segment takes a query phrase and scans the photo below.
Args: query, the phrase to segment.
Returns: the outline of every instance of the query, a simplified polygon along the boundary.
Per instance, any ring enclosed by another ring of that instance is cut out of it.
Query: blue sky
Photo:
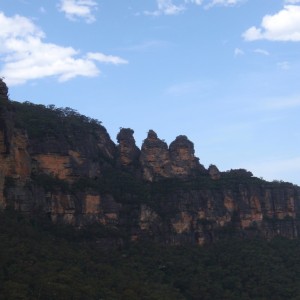
[[[214,163],[223,171],[233,168],[245,168],[268,180],[282,180],[300,184],[300,83],[300,0],[121,0],[43,0],[0,0],[0,75],[5,77],[10,89],[10,96],[13,100],[55,105],[59,107],[69,106],[88,116],[101,120],[114,141],[120,127],[134,128],[137,145],[140,146],[149,129],[155,130],[160,138],[169,143],[178,135],[185,134],[194,143],[196,154],[205,168]]]

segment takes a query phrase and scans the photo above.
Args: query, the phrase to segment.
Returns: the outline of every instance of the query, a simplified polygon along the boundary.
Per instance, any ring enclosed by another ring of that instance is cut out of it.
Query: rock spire
[[[8,100],[8,89],[6,84],[3,80],[3,78],[0,78],[0,100]]]

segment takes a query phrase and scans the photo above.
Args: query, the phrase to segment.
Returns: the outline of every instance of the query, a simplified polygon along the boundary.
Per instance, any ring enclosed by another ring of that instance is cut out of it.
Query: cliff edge
[[[121,128],[117,137],[118,145],[114,143],[105,129],[99,121],[84,116],[70,108],[58,108],[54,106],[35,105],[29,102],[20,103],[9,100],[7,87],[1,78],[0,81],[0,209],[12,208],[28,215],[41,214],[46,216],[56,223],[65,223],[80,227],[89,224],[99,223],[124,233],[131,240],[148,238],[171,244],[201,244],[213,241],[229,234],[244,236],[260,235],[268,239],[278,235],[293,238],[299,237],[300,188],[290,183],[278,182],[268,182],[253,176],[251,172],[242,169],[220,172],[216,166],[212,165],[206,170],[195,155],[193,143],[184,135],[179,135],[169,146],[151,129],[139,150],[135,143],[134,132],[131,128]]]

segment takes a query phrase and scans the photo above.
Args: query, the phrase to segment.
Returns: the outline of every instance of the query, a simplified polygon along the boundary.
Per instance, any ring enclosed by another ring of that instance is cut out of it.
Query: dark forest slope
[[[187,247],[181,246],[166,247],[159,244],[142,242],[110,248],[104,247],[99,241],[107,235],[100,226],[89,227],[81,231],[77,231],[65,225],[54,225],[44,220],[33,218],[27,218],[13,211],[8,211],[0,214],[0,299],[70,299],[149,300],[171,300],[178,299],[211,300],[241,300],[256,299],[267,300],[300,299],[300,241],[277,238],[270,242],[260,239],[243,240],[229,238],[204,247],[192,246]]]

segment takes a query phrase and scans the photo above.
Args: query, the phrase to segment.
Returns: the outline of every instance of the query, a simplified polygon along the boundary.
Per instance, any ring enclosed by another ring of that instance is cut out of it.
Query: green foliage
[[[72,144],[73,139],[77,137],[78,138],[87,134],[95,134],[95,130],[102,128],[100,121],[89,118],[68,107],[64,108],[58,108],[53,105],[46,106],[42,105],[38,105],[28,102],[21,103],[17,102],[11,102],[13,106],[15,122],[16,127],[27,130],[28,135],[32,138],[43,142],[45,139],[62,137]]]
[[[36,220],[30,219],[11,210],[0,213],[0,299],[128,299],[171,300],[175,299],[202,300],[216,299],[220,300],[277,299],[300,299],[300,241],[279,238],[269,242],[258,239],[247,240],[237,239],[228,239],[203,247],[164,246],[156,243],[139,242],[116,248],[99,247],[99,242],[104,236],[100,226],[79,231],[71,227],[55,226],[45,219]],[[111,233],[105,237],[113,239],[115,235]]]
[[[167,179],[152,183],[147,183],[130,174],[114,168],[109,163],[98,178],[81,177],[72,184],[53,176],[45,174],[33,174],[32,179],[35,184],[44,188],[46,192],[59,191],[75,195],[82,192],[94,192],[113,195],[115,200],[123,204],[122,213],[126,214],[128,224],[122,224],[124,234],[114,228],[105,227],[99,224],[76,230],[71,226],[55,226],[46,218],[38,216],[30,219],[9,210],[0,213],[0,299],[129,299],[176,299],[202,300],[215,299],[262,299],[300,299],[300,241],[280,239],[269,242],[258,239],[246,240],[231,238],[239,236],[234,222],[215,232],[220,241],[206,247],[168,247],[152,243],[124,243],[127,231],[133,227],[135,209],[143,202],[153,208],[165,221],[177,213],[176,205],[169,205],[172,196],[180,192],[207,190],[214,192],[223,192],[226,188],[234,193],[239,191],[241,186],[248,188],[252,187],[277,188],[293,186],[290,184],[277,181],[270,183],[255,177],[249,171],[242,169],[223,172],[219,180],[213,180],[206,173],[189,180]],[[15,111],[14,118],[16,126],[27,131],[31,139],[41,141],[52,139],[66,141],[70,145],[83,137],[96,135],[98,129],[104,130],[98,121],[90,119],[69,108],[57,108],[53,106],[35,105],[29,102],[21,103],[13,102],[9,109]],[[8,189],[13,187],[15,183],[14,178],[6,177],[4,186]],[[208,220],[202,220],[203,227],[213,226]],[[107,158],[100,155],[94,158],[105,163]],[[264,221],[278,224],[278,219],[270,218]]]
[[[248,171],[245,169],[232,169],[230,170],[222,173],[223,178],[224,177],[230,178],[243,177],[251,177],[253,176],[252,172]]]

